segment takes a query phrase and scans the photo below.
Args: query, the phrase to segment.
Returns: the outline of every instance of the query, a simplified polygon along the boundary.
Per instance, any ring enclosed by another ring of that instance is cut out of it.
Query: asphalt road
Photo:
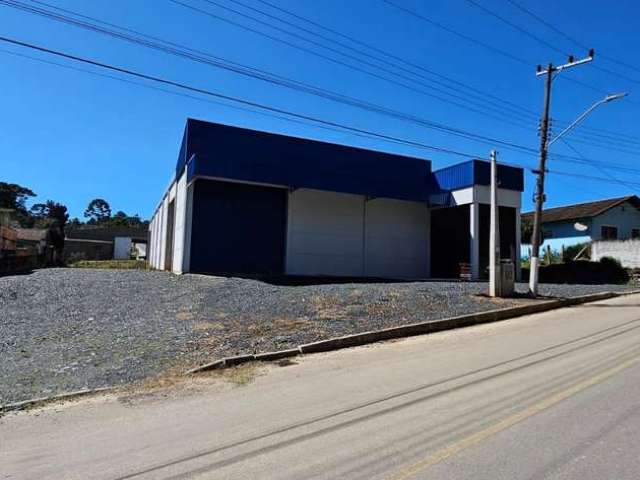
[[[309,356],[288,367],[271,366],[254,371],[256,378],[248,385],[232,387],[212,379],[194,386],[180,385],[162,394],[98,398],[64,406],[5,416],[0,421],[0,478],[21,479],[417,479],[634,479],[640,478],[640,295],[636,295],[492,324],[362,348]]]

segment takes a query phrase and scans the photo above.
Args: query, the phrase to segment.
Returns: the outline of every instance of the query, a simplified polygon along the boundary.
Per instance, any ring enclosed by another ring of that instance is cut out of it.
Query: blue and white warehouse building
[[[482,277],[488,264],[489,238],[490,165],[487,161],[473,160],[434,171],[427,160],[195,120],[188,118],[176,167],[175,178],[163,196],[151,220],[148,258],[152,267],[177,273],[192,272],[231,275],[283,275],[336,276],[410,279],[459,277],[461,270],[470,270],[474,278]],[[523,170],[500,164],[498,172],[502,256],[514,258],[519,266],[521,193],[523,189]]]

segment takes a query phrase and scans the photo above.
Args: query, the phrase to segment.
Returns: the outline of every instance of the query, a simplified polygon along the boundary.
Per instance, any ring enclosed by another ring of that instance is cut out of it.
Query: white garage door
[[[289,196],[286,270],[288,274],[311,275],[362,276],[364,271],[363,261],[364,221],[364,196],[305,189],[293,191]]]
[[[429,276],[429,212],[426,204],[388,199],[372,199],[365,204],[366,225],[365,229],[366,275],[373,277],[400,278],[425,278]]]

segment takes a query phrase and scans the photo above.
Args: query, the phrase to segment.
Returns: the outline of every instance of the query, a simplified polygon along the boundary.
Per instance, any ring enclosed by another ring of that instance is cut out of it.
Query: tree
[[[15,184],[0,182],[0,208],[7,208],[15,211],[15,219],[21,226],[28,227],[33,226],[33,221],[28,212],[25,204],[28,199],[35,196],[35,193],[31,190],[25,187]]]
[[[521,222],[521,243],[526,245],[531,244],[531,240],[533,235],[533,222],[524,218]]]
[[[43,226],[49,227],[52,226],[64,228],[69,218],[67,211],[67,207],[57,202],[47,200],[47,202],[43,204],[43,203],[34,204],[30,210],[30,214]]]
[[[129,219],[128,215],[124,212],[122,211],[118,211],[113,215],[109,221],[110,226],[111,225],[118,226],[129,226]]]
[[[65,234],[65,227],[69,217],[67,211],[67,207],[57,202],[47,200],[46,203],[41,203],[35,204],[31,207],[30,214],[35,220],[36,225],[42,228],[47,228],[49,231],[49,241],[55,251],[54,261],[57,265],[62,262],[63,257]]]
[[[521,243],[525,245],[531,245],[531,240],[533,236],[533,220],[523,219],[521,222]],[[549,234],[542,229],[540,231],[540,245]]]
[[[7,208],[19,210],[19,209],[26,210],[25,203],[29,197],[34,197],[35,193],[31,190],[25,187],[23,187],[17,184],[11,184],[3,182],[0,182],[0,208]]]
[[[111,209],[109,205],[105,200],[98,198],[91,200],[84,213],[85,217],[90,219],[88,223],[97,223],[99,224],[109,220],[111,217]]]
[[[76,217],[75,217],[68,222],[68,226],[72,228],[77,228],[82,226],[83,222]]]
[[[54,224],[63,228],[65,227],[69,218],[68,211],[67,207],[59,203],[51,201],[47,201],[48,211],[48,216],[54,223]]]

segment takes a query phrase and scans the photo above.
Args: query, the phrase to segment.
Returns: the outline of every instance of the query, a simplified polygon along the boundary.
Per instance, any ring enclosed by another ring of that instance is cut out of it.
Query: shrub
[[[82,261],[86,259],[85,253],[83,252],[71,252],[65,259],[65,261],[68,265]]]
[[[544,266],[540,266],[539,277],[540,283],[590,284],[623,284],[629,282],[629,276],[627,272],[617,260],[611,258],[603,259],[605,261],[595,262],[582,260]],[[528,268],[522,270],[523,280],[527,280],[529,276]]]
[[[620,261],[614,258],[605,256],[600,259],[600,264],[604,270],[612,279],[617,280],[612,283],[624,283],[629,281],[629,275],[626,269],[621,265]]]
[[[621,269],[623,268],[619,260],[616,259],[612,257],[606,256],[605,256],[600,259],[600,263],[607,268],[617,269]]]
[[[563,251],[563,261],[568,262],[572,261],[584,248],[585,250],[581,255],[582,259],[591,259],[591,251],[590,244],[586,242],[581,243],[565,247]]]
[[[149,264],[144,260],[105,260],[101,261],[87,260],[82,260],[69,265],[73,268],[83,268],[106,269],[125,269],[148,270],[150,269]]]

